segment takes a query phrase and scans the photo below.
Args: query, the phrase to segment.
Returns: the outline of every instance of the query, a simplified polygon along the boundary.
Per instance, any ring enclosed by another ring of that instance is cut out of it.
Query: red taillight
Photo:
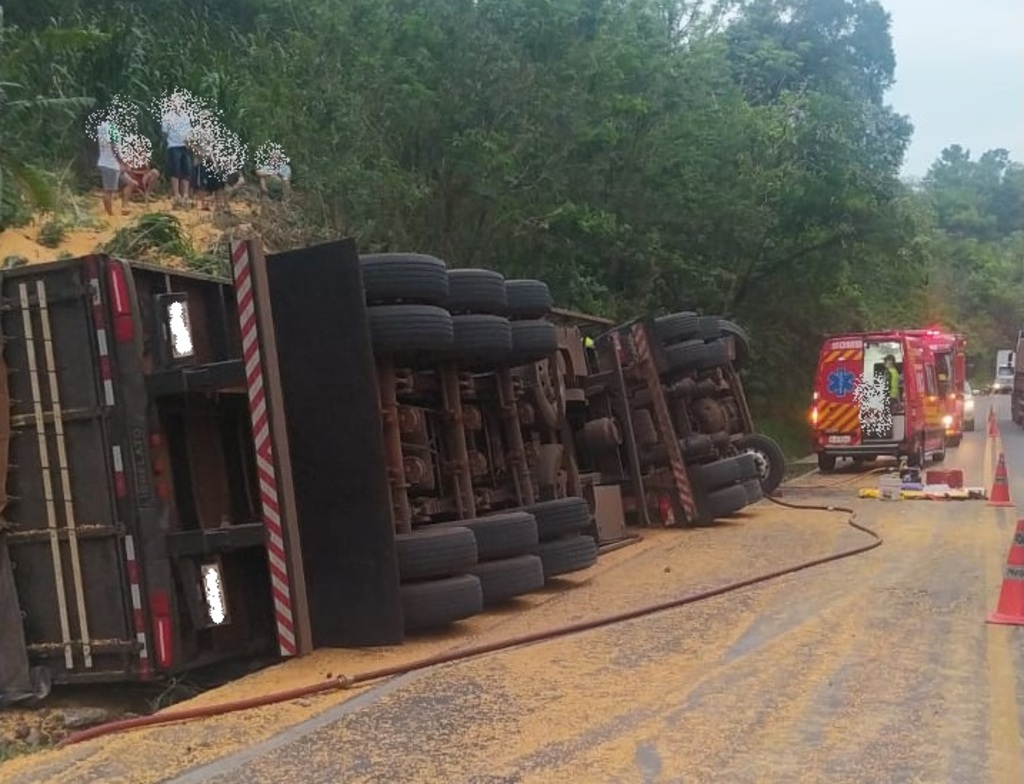
[[[134,338],[134,323],[131,302],[125,268],[121,263],[112,260],[108,265],[108,283],[110,304],[113,317],[113,332],[116,342],[131,342]]]
[[[163,668],[169,668],[173,662],[173,648],[172,627],[169,595],[163,591],[155,591],[151,593],[150,606],[154,629],[153,627],[156,657],[158,665]]]
[[[674,513],[673,511],[671,501],[667,495],[660,495],[658,501],[658,509],[663,525],[672,525],[675,521]]]
[[[811,424],[815,426],[818,424],[819,416],[819,410],[816,404],[815,406],[812,407],[810,414],[810,420]]]

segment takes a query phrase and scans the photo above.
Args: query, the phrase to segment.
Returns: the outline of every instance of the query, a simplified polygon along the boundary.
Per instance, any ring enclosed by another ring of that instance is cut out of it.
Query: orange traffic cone
[[[993,485],[988,502],[987,506],[1006,507],[1014,506],[1010,499],[1007,473],[1004,454],[1000,452]]]
[[[1024,626],[1024,519],[1019,519],[1007,559],[1002,586],[996,610],[987,616],[987,623]]]
[[[994,438],[998,436],[998,430],[997,423],[993,408],[990,406],[988,418],[988,438]]]

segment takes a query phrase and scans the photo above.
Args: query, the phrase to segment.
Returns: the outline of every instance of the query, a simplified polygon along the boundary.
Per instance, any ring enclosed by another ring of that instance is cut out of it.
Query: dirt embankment
[[[176,216],[183,232],[197,252],[215,252],[225,233],[244,232],[256,221],[261,209],[260,201],[254,189],[249,188],[233,195],[230,205],[230,214],[215,214],[198,206],[187,209],[174,209],[169,198],[154,195],[147,203],[138,197],[132,200],[125,214],[121,214],[119,202],[115,200],[113,216],[105,213],[98,193],[94,192],[69,200],[60,216],[37,216],[29,225],[0,231],[0,265],[7,267],[20,265],[25,262],[32,264],[85,255],[95,252],[97,248],[113,239],[117,231],[147,213],[164,213]],[[49,246],[40,240],[45,238],[47,224],[58,222],[63,229]],[[174,264],[174,260],[165,259],[163,263]]]

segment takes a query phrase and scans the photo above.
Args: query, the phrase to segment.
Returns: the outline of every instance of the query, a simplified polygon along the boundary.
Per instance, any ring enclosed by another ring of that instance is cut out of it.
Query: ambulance
[[[939,462],[945,458],[946,435],[951,419],[940,390],[935,353],[919,331],[885,331],[834,336],[824,342],[819,355],[810,419],[813,432],[813,446],[821,472],[832,472],[839,458],[848,458],[859,464],[883,456],[907,458],[909,465],[922,466],[929,458]],[[895,378],[886,367],[886,359],[891,357],[895,370]]]

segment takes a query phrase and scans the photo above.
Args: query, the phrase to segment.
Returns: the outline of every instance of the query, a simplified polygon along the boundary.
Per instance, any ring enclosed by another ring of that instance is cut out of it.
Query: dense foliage
[[[819,340],[830,331],[912,325],[935,319],[966,329],[983,371],[992,352],[1016,334],[1024,299],[1023,170],[997,150],[974,161],[958,147],[948,149],[919,188],[901,183],[898,173],[913,127],[883,101],[896,67],[886,14],[877,0],[759,0],[705,3],[670,0],[153,0],[8,0],[0,66],[0,104],[23,100],[23,112],[0,114],[0,168],[17,168],[26,187],[40,169],[91,185],[95,152],[82,129],[89,99],[101,106],[117,93],[145,105],[175,85],[211,99],[251,147],[272,139],[290,153],[309,231],[355,235],[364,249],[412,249],[437,254],[454,266],[483,266],[548,280],[561,304],[617,317],[689,308],[730,315],[754,334],[756,359],[748,386],[762,419],[801,421]],[[32,193],[7,186],[0,228],[19,214],[12,193]]]

